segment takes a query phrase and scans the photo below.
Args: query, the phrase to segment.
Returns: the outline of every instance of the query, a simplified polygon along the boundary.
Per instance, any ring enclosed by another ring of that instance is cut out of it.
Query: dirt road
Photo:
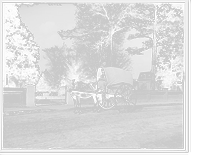
[[[53,110],[41,111],[36,113],[4,116],[3,121],[3,148],[15,148],[44,150],[49,148],[54,149],[99,149],[103,148],[116,149],[125,148],[138,149],[142,148],[151,149],[183,149],[183,109],[182,105],[177,105],[175,106],[155,106],[147,107],[127,108],[118,110],[114,109],[106,111],[96,112],[91,111],[89,108],[85,108],[81,114],[74,114],[73,110]]]

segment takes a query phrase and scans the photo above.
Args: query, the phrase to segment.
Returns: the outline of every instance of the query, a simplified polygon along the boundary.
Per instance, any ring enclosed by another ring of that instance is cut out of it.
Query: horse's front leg
[[[96,95],[92,95],[94,105],[93,103],[93,111],[96,111],[98,107],[98,101]]]
[[[74,104],[75,110],[74,112],[76,115],[77,111],[77,100],[76,96],[73,96]]]
[[[97,95],[97,112],[101,111],[100,110],[100,108],[99,104],[102,104],[102,93],[98,94]]]
[[[81,114],[81,102],[80,98],[81,100],[80,96],[77,96],[78,105],[79,109],[78,113]]]

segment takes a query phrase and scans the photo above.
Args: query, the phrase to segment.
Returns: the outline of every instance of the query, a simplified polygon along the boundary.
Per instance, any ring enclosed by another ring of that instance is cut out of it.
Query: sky
[[[47,60],[45,60],[45,55],[42,49],[48,48],[56,46],[60,46],[60,48],[63,44],[63,41],[57,32],[61,30],[66,30],[73,29],[75,26],[75,16],[74,16],[76,9],[73,5],[69,4],[62,4],[62,6],[50,6],[47,4],[36,4],[38,5],[28,6],[25,5],[19,8],[19,13],[21,17],[22,22],[26,25],[30,32],[34,34],[34,39],[36,42],[40,47],[40,69],[43,70],[45,69],[47,62]],[[144,55],[139,56],[135,56],[133,57],[134,65],[134,70],[138,70],[132,74],[137,77],[140,71],[141,72],[150,71],[151,67],[151,50],[149,50],[144,52]],[[128,43],[129,45],[133,45],[137,47],[138,45],[142,44],[142,41],[136,40],[132,40],[134,41]]]

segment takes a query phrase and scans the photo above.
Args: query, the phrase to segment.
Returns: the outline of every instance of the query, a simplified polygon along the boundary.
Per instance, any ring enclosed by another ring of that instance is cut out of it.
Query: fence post
[[[26,88],[26,105],[27,107],[31,107],[35,106],[35,91],[36,93],[35,85],[27,85]]]

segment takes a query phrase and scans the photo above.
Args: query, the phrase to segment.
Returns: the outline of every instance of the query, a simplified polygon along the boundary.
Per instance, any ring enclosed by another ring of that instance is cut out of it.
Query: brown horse
[[[97,84],[95,83],[87,83],[79,82],[75,82],[75,80],[72,80],[72,86],[68,89],[74,101],[75,111],[74,110],[75,115],[77,113],[81,114],[81,104],[80,99],[83,98],[81,99],[86,99],[92,97],[94,101],[94,106],[93,111],[95,111],[97,109],[98,112],[99,110],[97,95],[95,94],[86,93],[74,91],[71,89],[76,89],[86,91],[91,91],[95,92],[97,87]],[[78,104],[78,109],[77,107]]]

